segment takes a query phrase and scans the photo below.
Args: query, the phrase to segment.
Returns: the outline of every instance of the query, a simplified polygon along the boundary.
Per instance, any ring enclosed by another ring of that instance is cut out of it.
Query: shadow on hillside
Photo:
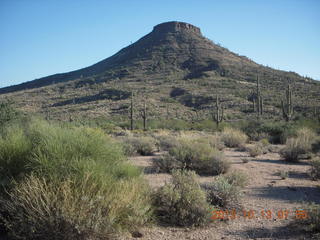
[[[52,105],[52,107],[63,106],[71,104],[79,104],[89,102],[106,99],[116,101],[125,99],[129,98],[130,94],[130,92],[114,89],[104,89],[106,90],[102,91],[97,94],[89,96],[80,97],[56,103]]]
[[[273,227],[272,229],[260,227],[252,228],[241,231],[233,232],[229,232],[230,235],[233,235],[241,238],[245,237],[245,239],[311,239],[311,234],[303,230],[298,226],[293,224],[289,224],[284,226],[278,227]]]
[[[314,187],[302,187],[296,186],[298,187],[280,186],[273,186],[271,187],[270,187],[253,188],[254,192],[255,193],[249,194],[251,195],[259,198],[274,199],[286,201],[303,202],[311,202],[320,203],[320,191],[318,188]],[[299,207],[298,204],[297,207]]]

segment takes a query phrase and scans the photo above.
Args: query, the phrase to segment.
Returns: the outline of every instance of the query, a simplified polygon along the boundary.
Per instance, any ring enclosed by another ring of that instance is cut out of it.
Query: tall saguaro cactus
[[[144,99],[144,103],[142,112],[143,124],[143,128],[145,132],[147,129],[147,124],[146,126],[147,122],[147,110],[146,99]]]
[[[292,119],[293,115],[293,108],[292,97],[292,93],[291,84],[289,83],[287,87],[286,94],[286,103],[284,103],[283,99],[281,102],[282,106],[282,110],[284,119],[288,122]]]
[[[224,117],[224,111],[222,106],[219,100],[219,96],[217,94],[216,99],[216,110],[213,114],[213,119],[216,123],[217,127],[219,127],[219,124],[223,121]]]
[[[131,93],[131,97],[130,112],[130,130],[133,130],[133,126],[134,128],[133,123],[133,117],[134,111],[133,107],[134,103],[133,105],[134,98],[133,100],[134,95],[132,91]]]
[[[253,100],[254,107],[254,111],[258,113],[257,114],[258,119],[260,119],[263,113],[263,101],[261,93],[260,85],[260,81],[258,76],[257,75],[257,79],[256,94],[256,98],[254,99]],[[256,108],[255,106],[256,104]]]

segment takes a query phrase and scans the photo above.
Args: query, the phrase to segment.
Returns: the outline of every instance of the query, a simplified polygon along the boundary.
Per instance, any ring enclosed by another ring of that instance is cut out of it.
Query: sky
[[[320,0],[314,0],[217,0],[165,0],[159,1],[141,0],[119,0],[115,1],[97,0],[0,0],[0,87],[17,84],[54,74],[76,70],[93,64],[114,54],[131,43],[136,41],[151,31],[156,24],[169,21],[181,21],[190,23],[200,28],[204,36],[236,53],[246,56],[258,63],[278,69],[297,72],[301,75],[320,80]]]

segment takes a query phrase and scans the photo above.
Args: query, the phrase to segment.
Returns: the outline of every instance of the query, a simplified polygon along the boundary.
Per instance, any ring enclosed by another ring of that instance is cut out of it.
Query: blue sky
[[[122,48],[137,40],[151,31],[154,25],[167,21],[184,21],[200,27],[203,34],[208,38],[232,51],[248,57],[259,63],[283,70],[291,70],[310,77],[320,80],[320,0],[238,0],[178,1],[145,1],[69,0],[0,0],[0,87],[16,84],[53,74],[74,70],[91,65],[114,54]]]

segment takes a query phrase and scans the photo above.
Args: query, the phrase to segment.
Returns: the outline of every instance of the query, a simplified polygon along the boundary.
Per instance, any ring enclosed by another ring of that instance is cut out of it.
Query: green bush
[[[291,137],[295,134],[296,130],[296,126],[290,123],[280,121],[280,122],[259,121],[253,120],[255,121],[247,121],[243,127],[242,128],[243,131],[248,135],[251,140],[255,141],[259,141],[264,138],[267,138],[270,142],[274,144],[285,143],[287,139],[287,138]]]
[[[6,193],[0,195],[0,216],[11,236],[17,239],[71,239],[74,233],[77,239],[98,239],[115,232],[133,228],[150,220],[151,204],[148,187],[140,177],[142,171],[127,162],[120,144],[105,134],[101,130],[83,127],[60,126],[42,121],[36,120],[22,125],[14,125],[6,127],[0,139],[0,180]]]
[[[230,164],[224,157],[223,153],[213,148],[207,143],[201,143],[188,140],[181,140],[178,146],[174,147],[170,149],[169,154],[155,161],[156,166],[160,168],[163,171],[170,171],[174,169],[182,169],[193,170],[199,174],[211,174],[216,175],[227,172],[230,166]]]
[[[311,167],[310,174],[313,179],[316,180],[320,179],[320,157],[318,157],[314,159],[311,162]]]
[[[154,195],[154,201],[155,211],[160,221],[174,225],[183,226],[196,226],[203,225],[209,222],[210,216],[210,207],[206,201],[206,195],[204,191],[202,191],[196,180],[196,176],[195,172],[179,170],[172,173],[172,181],[156,191]]]
[[[246,143],[248,138],[247,137],[242,131],[236,129],[230,128],[225,128],[222,133],[222,141],[224,142],[227,147],[239,147],[245,144]]]

